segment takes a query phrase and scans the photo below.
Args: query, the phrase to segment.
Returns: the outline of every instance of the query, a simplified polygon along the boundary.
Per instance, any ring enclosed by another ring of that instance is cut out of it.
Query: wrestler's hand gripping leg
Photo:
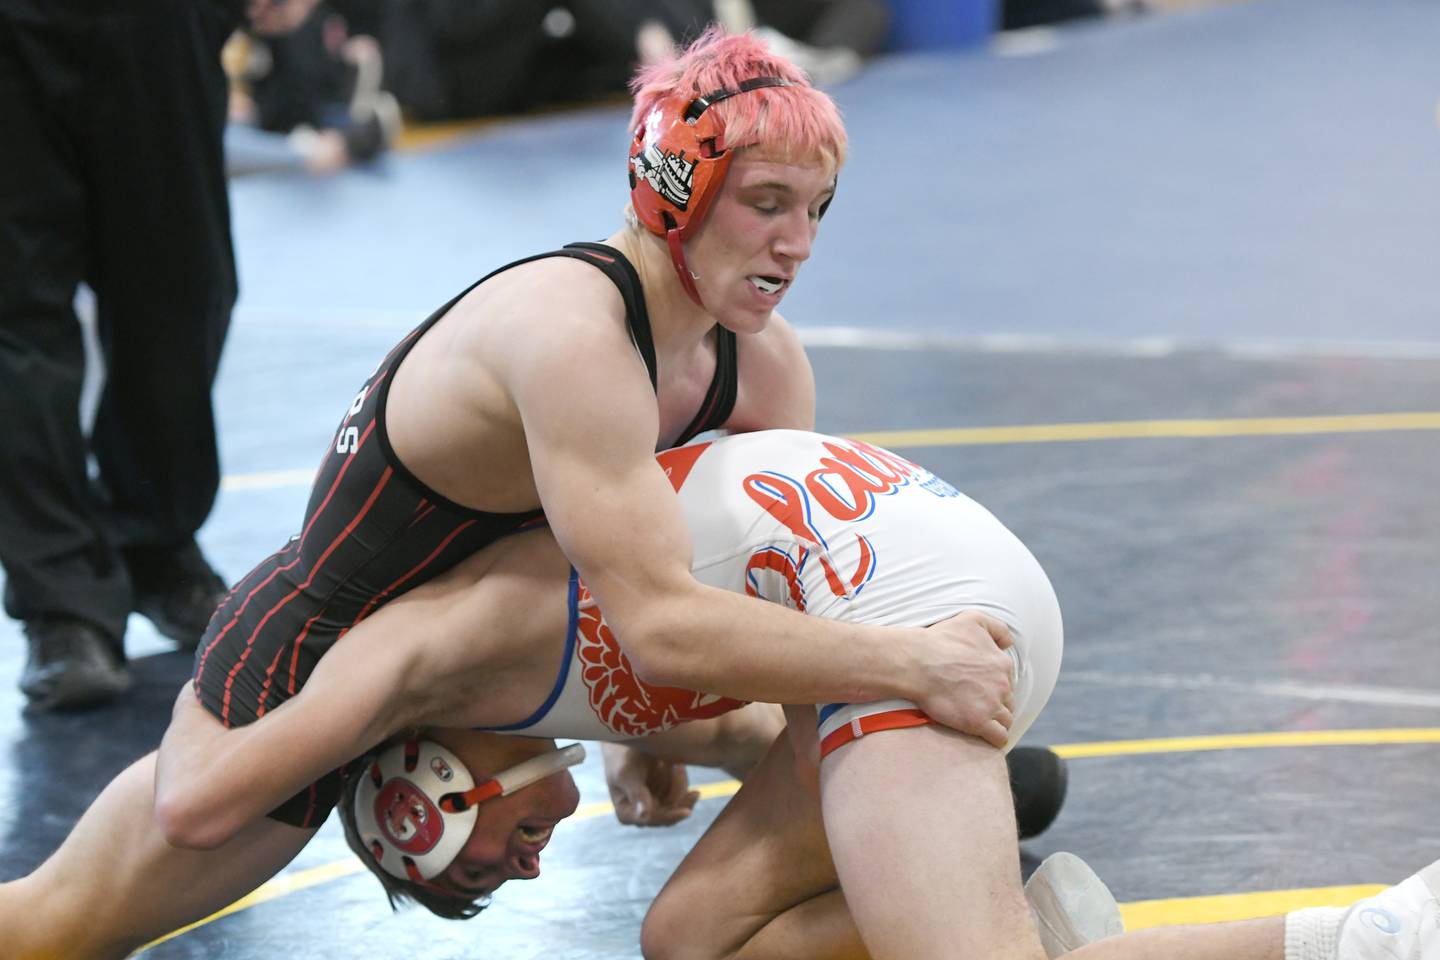
[[[783,736],[669,880],[646,917],[642,942],[647,960],[785,960],[858,960],[869,957],[1043,957],[1023,896],[1008,777],[1002,753],[987,744],[932,725],[873,734],[846,745],[824,760],[821,776],[824,811],[797,766],[791,743]]]

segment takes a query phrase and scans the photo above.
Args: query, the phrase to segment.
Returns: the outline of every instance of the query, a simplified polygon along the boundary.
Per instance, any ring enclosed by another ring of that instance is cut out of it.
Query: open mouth
[[[531,879],[539,875],[541,866],[539,853],[523,853],[513,856],[512,865],[522,879]]]
[[[516,827],[516,835],[522,844],[534,848],[536,853],[547,844],[553,832],[553,825],[536,826],[523,824]]]
[[[759,291],[767,295],[773,296],[783,289],[788,281],[782,277],[753,275],[747,278]]]
[[[509,863],[519,877],[529,879],[539,875],[541,854],[550,840],[554,827],[553,823],[532,822],[517,825],[510,851]]]

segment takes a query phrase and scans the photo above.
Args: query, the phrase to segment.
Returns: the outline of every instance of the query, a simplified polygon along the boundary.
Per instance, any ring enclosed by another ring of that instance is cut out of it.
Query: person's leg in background
[[[862,67],[864,58],[879,51],[887,35],[890,17],[888,4],[878,0],[753,0],[754,17],[759,26],[756,32],[770,47],[800,65],[817,85],[824,86],[846,80]]]
[[[92,215],[80,142],[87,109],[85,53],[94,46],[95,28],[78,3],[38,2],[0,4],[0,114],[6,118],[5,148],[0,151],[0,424],[0,562],[5,567],[5,613],[23,623],[30,649],[20,688],[40,707],[72,707],[108,700],[129,687],[120,646],[131,604],[127,577],[104,532],[99,506],[89,489],[79,408],[85,361],[81,329],[72,304],[86,266]]]
[[[306,172],[310,170],[308,156],[290,135],[266,131],[247,123],[231,122],[225,132],[226,175],[237,176],[268,172]]]
[[[822,49],[848,49],[864,57],[879,53],[886,39],[890,24],[890,9],[884,0],[767,0],[753,0],[758,21],[774,28],[797,40]]]
[[[93,121],[85,143],[85,162],[93,188],[93,255],[89,280],[96,293],[98,329],[107,372],[92,439],[111,530],[133,585],[133,608],[149,617],[162,633],[186,647],[196,644],[225,587],[201,554],[194,537],[214,505],[220,474],[211,391],[237,290],[222,142],[228,92],[219,53],[234,24],[219,3],[149,0],[125,4],[127,14],[109,19],[105,41],[93,57],[106,82],[95,84]]]
[[[563,6],[570,11],[574,18],[573,42],[585,66],[577,74],[577,86],[568,98],[573,99],[624,92],[637,65],[673,56],[676,44],[682,40],[693,40],[705,28],[714,13],[708,0],[634,0],[618,5],[609,0],[564,0]]]
[[[1086,17],[1098,16],[1106,12],[1108,6],[1100,0],[1006,0],[1001,6],[1000,29],[1005,30],[1023,29]],[[1120,7],[1121,3],[1115,3],[1111,6]]]
[[[544,0],[481,5],[470,0],[430,0],[424,4],[398,3],[387,6],[379,39],[385,58],[385,85],[410,118],[423,122],[447,121],[522,110],[545,101],[550,84],[544,64],[536,61],[544,47],[543,19],[553,5]]]

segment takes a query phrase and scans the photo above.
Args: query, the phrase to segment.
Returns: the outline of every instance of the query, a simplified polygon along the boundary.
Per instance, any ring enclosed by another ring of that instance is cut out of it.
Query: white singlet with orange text
[[[1015,641],[1015,706],[1011,745],[1028,729],[1050,695],[1059,670],[1063,641],[1059,607],[1047,577],[1027,548],[987,510],[923,468],[895,454],[866,443],[800,431],[776,430],[730,436],[662,452],[658,457],[679,496],[694,544],[693,573],[701,583],[779,603],[809,615],[860,623],[924,627],[966,609],[977,609],[1008,624]],[[638,678],[585,587],[572,573],[569,651],[551,697],[531,718],[500,732],[606,740],[639,737],[690,720],[712,717],[742,705],[739,701],[648,684]],[[827,752],[863,733],[929,722],[909,701],[818,705],[822,751]]]

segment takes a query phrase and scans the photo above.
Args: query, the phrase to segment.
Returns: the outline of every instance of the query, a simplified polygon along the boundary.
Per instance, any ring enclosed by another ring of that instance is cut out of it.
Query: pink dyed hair
[[[757,77],[779,77],[790,81],[794,86],[762,88],[723,100],[710,107],[724,122],[723,150],[757,145],[774,151],[782,158],[798,161],[817,156],[838,170],[846,159],[847,137],[838,109],[829,96],[813,87],[802,70],[784,58],[775,54],[750,34],[730,35],[720,25],[712,25],[675,58],[639,69],[629,85],[635,101],[630,130],[638,129],[658,103],[670,96],[701,96],[722,89],[736,89],[741,82]]]

